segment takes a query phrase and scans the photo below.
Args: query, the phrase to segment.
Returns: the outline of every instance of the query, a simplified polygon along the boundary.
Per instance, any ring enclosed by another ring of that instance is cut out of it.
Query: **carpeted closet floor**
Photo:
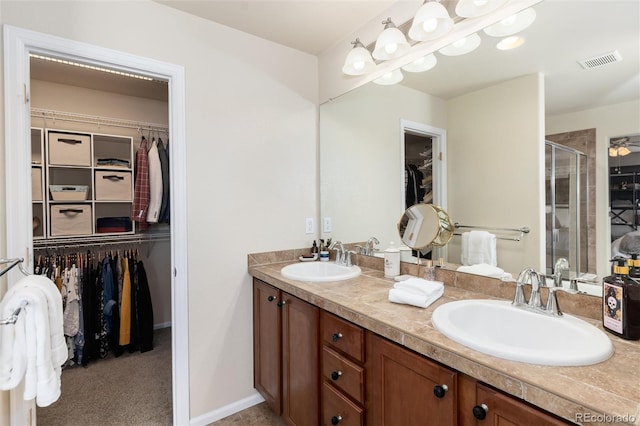
[[[172,424],[172,375],[171,328],[155,330],[154,341],[154,349],[144,353],[125,353],[116,359],[111,353],[107,358],[90,363],[87,367],[73,367],[64,369],[62,375],[62,396],[51,406],[37,409],[37,426],[94,426],[114,425],[159,426]]]

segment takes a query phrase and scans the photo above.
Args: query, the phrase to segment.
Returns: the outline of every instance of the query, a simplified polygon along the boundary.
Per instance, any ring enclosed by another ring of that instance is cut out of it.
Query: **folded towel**
[[[462,238],[461,263],[464,265],[472,265],[484,263],[494,266],[497,266],[496,243],[496,237],[495,235],[485,231],[472,231],[463,233]]]
[[[513,276],[509,273],[498,267],[487,264],[481,263],[482,264],[468,265],[464,265],[457,268],[457,271],[467,273],[501,279],[501,280],[506,281],[513,281]]]
[[[419,278],[410,278],[403,281],[397,282],[389,292],[389,301],[395,303],[408,304],[419,307],[426,308],[443,295],[444,291],[444,286],[442,282],[430,281]]]

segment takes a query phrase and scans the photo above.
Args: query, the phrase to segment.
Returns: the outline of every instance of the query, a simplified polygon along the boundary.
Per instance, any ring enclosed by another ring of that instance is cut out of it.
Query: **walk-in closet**
[[[64,304],[64,327],[69,357],[62,370],[62,396],[50,406],[36,408],[37,423],[45,425],[100,424],[172,424],[171,276],[170,156],[168,83],[143,76],[36,54],[30,59],[31,151],[34,273],[48,276],[60,290]]]

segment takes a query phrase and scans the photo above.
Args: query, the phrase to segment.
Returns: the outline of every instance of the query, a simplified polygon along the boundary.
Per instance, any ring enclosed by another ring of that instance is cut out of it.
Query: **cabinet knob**
[[[340,378],[343,373],[344,372],[337,370],[339,371],[334,371],[331,373],[331,377],[334,381]]]
[[[287,302],[284,300],[277,302],[277,306],[280,307],[284,306],[284,304],[285,306]]]
[[[333,333],[331,338],[333,342],[337,342],[339,339],[343,337],[343,334],[339,332],[335,332],[337,333]]]
[[[433,390],[434,394],[437,398],[443,398],[448,390],[448,386],[444,384],[442,385],[438,385],[434,386]]]
[[[475,418],[479,420],[484,420],[486,417],[488,410],[488,406],[485,404],[480,404],[482,405],[477,405],[473,407],[472,411]]]
[[[269,295],[271,296],[268,296],[267,300],[270,302],[274,301],[275,300],[275,296]]]
[[[331,424],[334,425],[338,425],[342,420],[343,419],[342,416],[338,415],[339,416],[333,416],[331,419]]]

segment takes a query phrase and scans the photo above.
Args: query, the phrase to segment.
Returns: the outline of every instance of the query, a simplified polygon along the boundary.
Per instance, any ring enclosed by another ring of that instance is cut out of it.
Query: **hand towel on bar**
[[[509,273],[498,267],[482,263],[483,264],[469,265],[464,265],[457,268],[457,271],[467,273],[501,279],[503,281],[513,281],[513,276]]]
[[[473,265],[483,263],[493,266],[497,266],[496,243],[496,236],[486,231],[471,231],[463,233],[462,238],[461,263],[464,265]]]
[[[426,308],[443,295],[444,291],[444,285],[440,282],[430,281],[418,278],[412,278],[394,284],[394,288],[390,289],[388,298],[392,303],[408,304],[422,308]]]

